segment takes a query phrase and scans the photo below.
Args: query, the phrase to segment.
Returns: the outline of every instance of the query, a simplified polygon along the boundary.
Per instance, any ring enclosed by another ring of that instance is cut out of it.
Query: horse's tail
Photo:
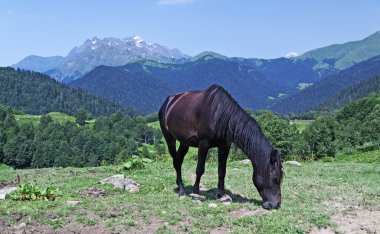
[[[164,136],[168,134],[169,134],[167,125],[166,120],[166,116],[168,104],[172,98],[172,96],[168,96],[162,105],[158,113],[158,116],[160,124],[161,130]]]

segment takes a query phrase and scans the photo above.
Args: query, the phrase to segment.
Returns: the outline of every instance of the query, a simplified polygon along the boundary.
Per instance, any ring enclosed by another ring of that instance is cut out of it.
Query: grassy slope
[[[298,131],[301,132],[309,125],[310,125],[310,123],[314,120],[293,120],[292,119],[291,124],[295,124],[297,128]]]
[[[34,115],[27,114],[23,115],[17,115],[15,116],[17,121],[19,124],[32,123],[34,126],[38,125],[41,115]],[[47,114],[55,121],[61,123],[68,121],[71,122],[75,122],[75,117],[62,113],[58,112],[51,112]],[[95,119],[87,121],[86,120],[87,125],[88,123],[90,127],[92,127],[95,121]]]
[[[227,169],[226,186],[233,194],[234,203],[225,206],[214,199],[217,177],[217,164],[207,163],[201,187],[209,192],[202,192],[207,196],[207,200],[199,204],[192,202],[190,198],[179,200],[173,190],[175,186],[175,175],[171,161],[150,163],[145,169],[127,172],[127,176],[141,184],[140,192],[136,194],[124,193],[109,186],[97,184],[99,180],[116,173],[114,167],[50,169],[28,170],[0,170],[0,181],[13,179],[18,172],[22,181],[36,181],[39,186],[58,186],[63,192],[63,196],[55,202],[37,201],[33,202],[27,201],[19,202],[7,200],[0,202],[0,218],[13,226],[31,218],[30,224],[37,223],[63,231],[68,230],[71,226],[74,230],[101,231],[114,230],[118,231],[167,232],[194,232],[201,233],[213,231],[244,233],[262,233],[270,231],[272,233],[301,233],[317,227],[321,228],[326,226],[335,227],[331,217],[345,208],[359,206],[366,208],[372,208],[380,203],[380,164],[307,163],[300,167],[285,166],[286,173],[283,183],[283,198],[281,210],[266,212],[260,207],[260,198],[251,181],[252,171],[251,166],[237,162],[230,162]],[[190,193],[195,171],[195,163],[187,158],[184,165],[184,182],[188,193]],[[80,195],[81,190],[96,187],[107,189],[107,198],[94,199]],[[83,204],[71,208],[66,205],[66,200],[82,200]],[[239,217],[239,213],[252,212],[249,216]],[[217,208],[208,208],[209,203],[217,203]],[[15,221],[21,216],[21,220]]]
[[[344,163],[344,162],[359,163],[380,163],[380,150],[377,150],[373,151],[361,153],[349,155],[339,155],[336,157],[336,161]]]

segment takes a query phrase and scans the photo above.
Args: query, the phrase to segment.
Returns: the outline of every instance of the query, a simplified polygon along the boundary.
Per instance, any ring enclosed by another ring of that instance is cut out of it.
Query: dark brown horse
[[[281,202],[281,193],[282,167],[279,153],[269,142],[265,137],[256,121],[242,109],[232,97],[221,87],[214,85],[205,90],[186,92],[170,96],[166,100],[160,109],[159,114],[159,119],[162,132],[167,143],[168,149],[173,159],[173,163],[177,176],[176,182],[178,186],[179,196],[185,195],[181,174],[181,168],[185,154],[188,152],[189,147],[198,147],[198,158],[196,172],[196,179],[193,189],[193,193],[199,194],[199,185],[201,177],[204,172],[206,158],[209,148],[218,147],[218,191],[217,196],[221,197],[225,195],[224,186],[224,180],[226,172],[226,163],[230,148],[232,143],[238,146],[248,157],[251,161],[253,166],[253,182],[263,200],[263,208],[267,209],[279,207]],[[181,143],[177,151],[176,149],[176,139]]]

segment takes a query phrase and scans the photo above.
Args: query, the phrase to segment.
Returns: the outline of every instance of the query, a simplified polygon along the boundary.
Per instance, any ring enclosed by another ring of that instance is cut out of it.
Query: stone
[[[192,193],[189,195],[193,200],[197,200],[202,201],[206,199],[206,197],[198,194]]]
[[[287,161],[283,163],[289,165],[294,166],[301,166],[301,163],[296,161]]]
[[[28,225],[24,222],[23,222],[19,224],[18,227],[19,228],[23,228],[27,226]]]
[[[5,200],[6,195],[16,190],[18,188],[14,187],[9,187],[11,188],[0,189],[0,200]]]
[[[67,201],[67,205],[71,206],[75,206],[79,205],[83,203],[82,201]]]
[[[245,159],[240,161],[244,164],[251,164],[251,160],[249,159]]]
[[[216,208],[217,206],[217,204],[213,203],[211,203],[207,206],[210,208]]]
[[[124,175],[120,174],[119,175],[115,175],[104,179],[98,182],[101,184],[112,184],[114,187],[123,189],[127,191],[132,193],[136,193],[139,192],[139,184],[136,182],[132,180],[125,177]]]
[[[228,202],[232,202],[232,198],[228,195],[226,194],[222,196],[219,200],[219,201],[224,203]]]

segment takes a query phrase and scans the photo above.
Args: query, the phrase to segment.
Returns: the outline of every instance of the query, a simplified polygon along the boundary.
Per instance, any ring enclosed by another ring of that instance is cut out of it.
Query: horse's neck
[[[238,146],[252,161],[254,165],[262,164],[270,154],[273,148],[269,141],[268,141],[258,125],[255,121],[249,118],[245,120],[245,122],[242,128],[241,124],[235,123],[230,123],[230,126],[232,126],[231,133],[234,144]]]

